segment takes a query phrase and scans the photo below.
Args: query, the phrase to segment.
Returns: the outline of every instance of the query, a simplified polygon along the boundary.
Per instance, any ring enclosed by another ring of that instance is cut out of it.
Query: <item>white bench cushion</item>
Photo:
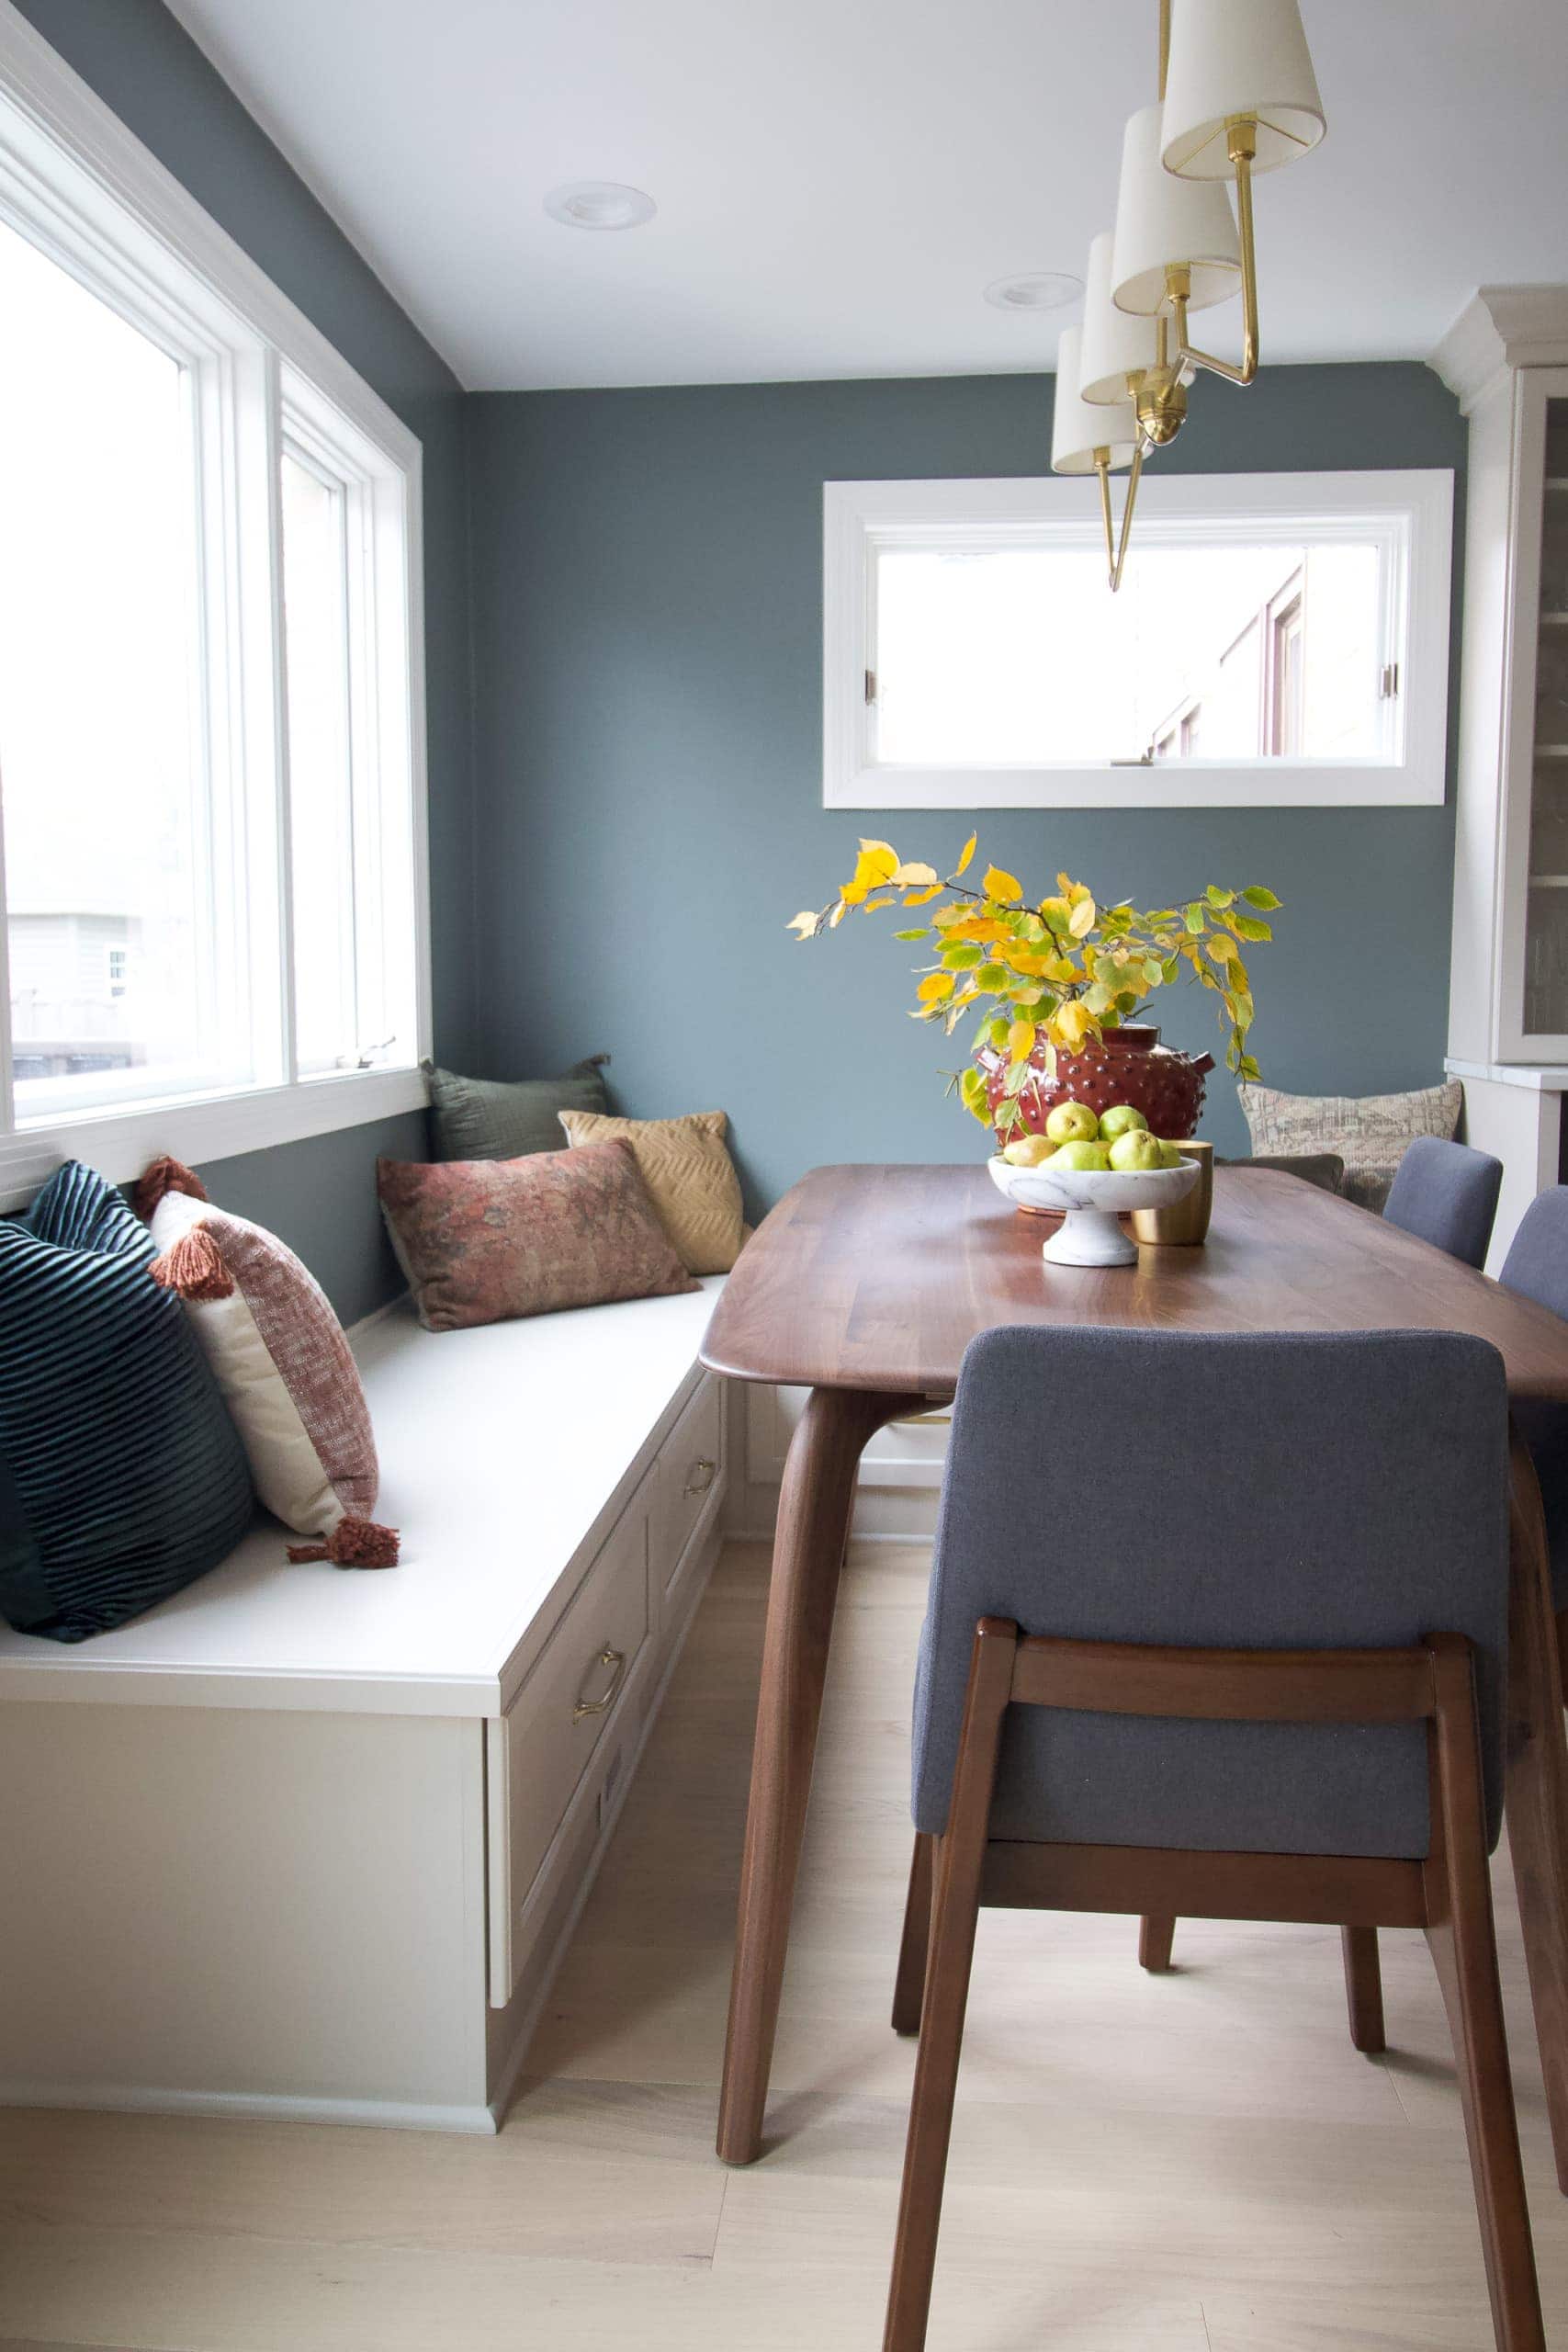
[[[0,1626],[0,1697],[482,1716],[502,1712],[547,1635],[575,1575],[581,1573],[696,1381],[696,1356],[723,1277],[708,1277],[696,1293],[604,1306],[458,1332],[428,1334],[403,1307],[366,1327],[355,1344],[375,1424],[383,1476],[378,1517],[401,1529],[401,1566],[377,1573],[285,1562],[286,1532],[271,1521],[257,1528],[220,1567],[142,1617],[73,1650]]]

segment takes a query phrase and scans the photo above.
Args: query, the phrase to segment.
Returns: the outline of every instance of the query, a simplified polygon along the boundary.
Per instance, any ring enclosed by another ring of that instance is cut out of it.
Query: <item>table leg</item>
[[[819,1388],[813,1390],[791,1442],[782,1485],[767,1614],[717,2137],[717,2152],[728,2164],[749,2165],[759,2154],[795,1887],[805,1823],[832,1623],[860,1456],[871,1434],[890,1420],[923,1408],[921,1400],[904,1395]]]
[[[1568,2194],[1568,1741],[1564,1737],[1562,1683],[1540,1496],[1530,1454],[1517,1435],[1513,1446],[1506,1804],[1507,1826],[1560,2188]]]

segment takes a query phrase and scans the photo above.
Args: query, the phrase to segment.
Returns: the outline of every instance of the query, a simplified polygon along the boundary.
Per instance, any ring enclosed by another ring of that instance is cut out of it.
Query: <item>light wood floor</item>
[[[866,1550],[846,1582],[773,2080],[773,2144],[757,2167],[728,2174],[710,2152],[767,1559],[738,1544],[722,1560],[504,2130],[496,2141],[311,2127],[60,2114],[0,2115],[0,2343],[186,2352],[875,2352],[913,2054],[886,2024],[908,1856],[907,1713],[926,1563],[919,1551]],[[931,2342],[949,2352],[1483,2352],[1492,2345],[1459,2110],[1435,1983],[1418,1936],[1382,1937],[1392,2054],[1370,2063],[1348,2047],[1334,1932],[1182,1924],[1174,1976],[1141,1975],[1133,1922],[989,1913],[982,1920]],[[1511,1889],[1496,1873],[1516,2074],[1550,2336],[1568,2346],[1568,2207],[1553,2188]]]

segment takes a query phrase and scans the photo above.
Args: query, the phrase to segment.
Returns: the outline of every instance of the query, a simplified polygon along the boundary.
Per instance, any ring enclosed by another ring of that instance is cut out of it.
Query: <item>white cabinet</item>
[[[1448,1069],[1465,1082],[1467,1140],[1502,1158],[1506,1173],[1491,1263],[1495,1270],[1529,1199],[1560,1174],[1562,1091],[1568,1087],[1568,288],[1483,288],[1434,353],[1432,361],[1471,420]]]

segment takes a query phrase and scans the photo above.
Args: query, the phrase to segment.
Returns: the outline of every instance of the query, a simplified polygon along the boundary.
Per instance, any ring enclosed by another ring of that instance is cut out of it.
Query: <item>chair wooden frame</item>
[[[923,2352],[976,1930],[980,1905],[1125,1912],[1156,1922],[1177,1915],[1322,1923],[1342,1927],[1353,2040],[1362,2048],[1382,2047],[1375,1937],[1378,1926],[1423,1928],[1434,1958],[1453,2040],[1498,2352],[1544,2352],[1545,2346],[1506,2040],[1493,1921],[1472,1646],[1459,1634],[1431,1634],[1418,1649],[1312,1652],[1194,1650],[1023,1637],[1012,1622],[986,1618],[976,1629],[947,1828],[941,1837],[917,1837],[893,2008],[896,2030],[920,2033],[883,2352]],[[1187,1720],[1428,1725],[1431,1836],[1425,1860],[1020,1842],[992,1838],[988,1827],[1004,1720],[1010,1703]]]

